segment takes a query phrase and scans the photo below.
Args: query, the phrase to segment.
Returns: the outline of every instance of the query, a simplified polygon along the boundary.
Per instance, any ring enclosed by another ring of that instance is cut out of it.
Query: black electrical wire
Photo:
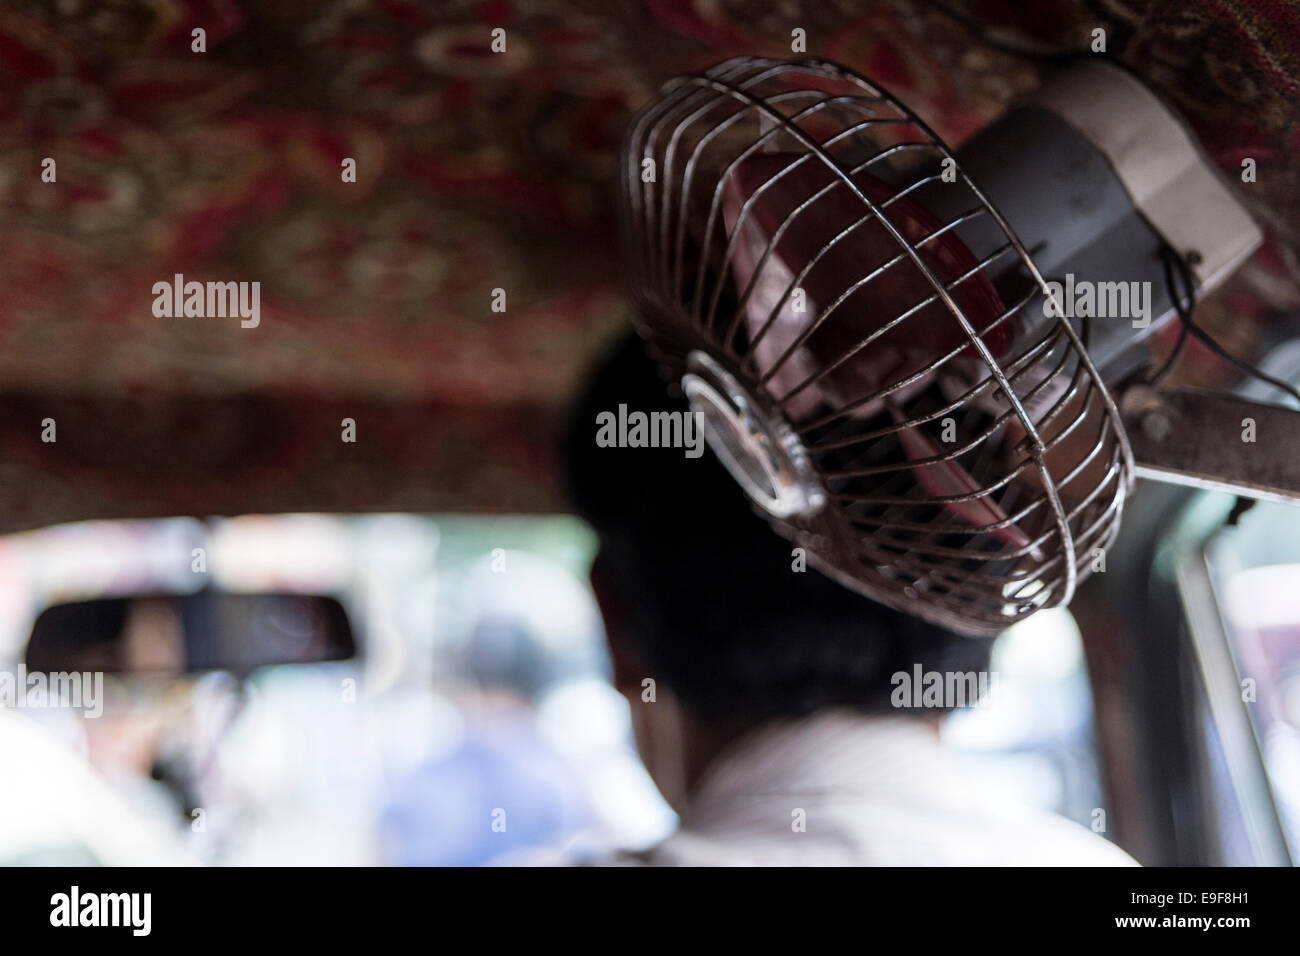
[[[1162,258],[1166,283],[1169,294],[1180,320],[1180,333],[1174,347],[1160,368],[1147,378],[1146,383],[1154,387],[1171,372],[1183,354],[1189,338],[1189,332],[1192,322],[1192,311],[1195,305],[1194,288],[1189,269],[1184,261],[1173,252],[1172,248],[1167,245],[1162,248]],[[1174,284],[1174,259],[1183,267],[1179,272],[1184,281],[1184,295],[1180,295]]]
[[[1268,374],[1231,354],[1193,320],[1193,311],[1195,303],[1194,278],[1189,265],[1172,247],[1166,245],[1161,249],[1166,283],[1182,326],[1179,338],[1172,352],[1159,369],[1147,379],[1148,384],[1157,384],[1170,372],[1182,355],[1189,337],[1194,337],[1218,356],[1245,374],[1278,388],[1300,403],[1300,391],[1289,384]],[[1175,273],[1182,285],[1182,294],[1175,286]]]

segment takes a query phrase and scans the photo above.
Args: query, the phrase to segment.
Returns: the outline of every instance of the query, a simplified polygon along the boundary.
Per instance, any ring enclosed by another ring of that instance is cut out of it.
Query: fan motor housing
[[[1176,316],[1172,291],[1166,279],[1164,253],[1167,248],[1187,263],[1199,297],[1219,286],[1263,242],[1261,230],[1205,156],[1179,116],[1129,72],[1104,61],[1088,58],[1053,76],[1036,92],[955,151],[958,162],[1005,218],[1042,274],[1059,285],[1071,301],[1073,289],[1102,290],[1094,301],[1089,354],[1107,384],[1120,381],[1150,360],[1143,341]],[[952,192],[931,189],[927,194],[939,214],[948,209]],[[970,229],[988,228],[984,222],[972,222]]]

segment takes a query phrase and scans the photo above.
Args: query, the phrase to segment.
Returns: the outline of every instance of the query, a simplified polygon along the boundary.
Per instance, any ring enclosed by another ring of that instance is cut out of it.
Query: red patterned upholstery
[[[531,0],[244,3],[240,0],[112,0],[100,3],[12,3],[0,10],[0,530],[80,517],[305,509],[542,510],[561,506],[550,433],[585,363],[626,318],[612,228],[611,173],[625,118],[668,76],[741,52],[788,54],[791,28],[806,29],[810,53],[846,62],[892,88],[948,137],[959,140],[990,120],[1060,55],[1087,50],[1094,26],[1107,28],[1110,55],[1131,66],[1189,115],[1213,159],[1234,176],[1244,156],[1258,159],[1259,183],[1241,188],[1270,230],[1270,244],[1232,286],[1204,308],[1229,346],[1249,353],[1252,321],[1296,302],[1295,259],[1300,228],[1300,13],[1292,2],[1205,3],[807,2],[793,19],[788,4],[654,0],[643,5]],[[190,279],[261,281],[262,325],[242,330],[236,320],[154,318],[151,287],[177,272]],[[1204,353],[1192,351],[1188,376],[1223,374]],[[507,54],[487,53],[490,29],[507,29]],[[341,418],[357,420],[358,443],[339,442]],[[341,158],[357,159],[358,182],[340,182]],[[58,183],[40,182],[42,158],[56,158]],[[207,30],[207,53],[190,52],[190,30]],[[57,420],[58,442],[40,441],[42,419]],[[492,289],[507,290],[507,312],[490,310]]]

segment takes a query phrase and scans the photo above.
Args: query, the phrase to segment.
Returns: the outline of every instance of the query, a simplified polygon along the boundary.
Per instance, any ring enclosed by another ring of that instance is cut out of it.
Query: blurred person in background
[[[754,512],[746,497],[712,455],[691,459],[679,449],[597,447],[597,417],[601,412],[686,410],[685,402],[671,397],[637,339],[628,337],[595,372],[570,421],[566,452],[576,510],[596,530],[601,544],[590,575],[605,621],[616,686],[629,702],[639,750],[650,774],[680,818],[679,831],[645,853],[623,855],[618,862],[660,865],[1001,865],[1125,865],[1134,861],[1106,840],[1061,817],[1006,805],[986,793],[939,741],[940,708],[896,708],[891,701],[896,673],[987,673],[992,640],[959,636],[854,594],[812,569],[794,571],[791,549]]]
[[[476,614],[458,652],[455,667],[468,686],[453,696],[464,722],[463,732],[449,750],[433,755],[392,787],[381,821],[381,856],[387,864],[413,866],[468,866],[539,861],[581,835],[593,821],[575,769],[543,737],[536,723],[535,708],[545,691],[562,676],[565,660],[538,631],[535,611],[507,598],[515,579],[495,575],[496,588],[476,589],[472,573],[466,591],[508,595],[506,600],[489,599]]]

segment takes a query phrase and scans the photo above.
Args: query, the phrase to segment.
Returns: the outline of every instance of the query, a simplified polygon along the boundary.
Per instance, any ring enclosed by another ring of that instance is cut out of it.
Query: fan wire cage
[[[995,633],[1041,608],[1067,604],[1082,579],[1103,562],[1133,480],[1132,459],[1115,405],[1087,354],[1088,319],[1070,318],[998,211],[963,173],[954,155],[924,123],[883,89],[836,64],[739,58],[670,83],[631,122],[623,147],[620,212],[640,334],[701,415],[710,445],[775,527],[829,575],[871,597],[959,632]]]

